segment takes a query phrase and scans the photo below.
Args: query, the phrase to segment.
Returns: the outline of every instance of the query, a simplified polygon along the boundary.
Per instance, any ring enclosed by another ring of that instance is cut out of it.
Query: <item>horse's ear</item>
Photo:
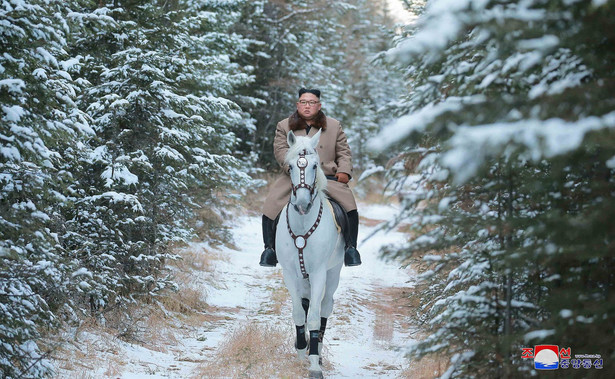
[[[322,130],[319,130],[310,140],[312,148],[315,150],[319,142],[319,140]]]
[[[287,142],[289,146],[289,147],[294,145],[296,142],[296,137],[292,130],[288,132],[287,137]]]

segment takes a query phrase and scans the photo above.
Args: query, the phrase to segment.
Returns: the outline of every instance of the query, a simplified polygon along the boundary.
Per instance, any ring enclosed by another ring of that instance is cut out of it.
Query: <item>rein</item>
[[[289,219],[289,206],[286,207],[286,220],[288,231],[290,235],[293,240],[295,245],[298,250],[298,255],[301,272],[305,280],[309,277],[305,269],[305,264],[304,260],[303,251],[307,244],[307,240],[313,233],[319,225],[321,218],[323,210],[323,204],[321,200],[318,215],[316,221],[308,231],[308,232],[302,235],[295,235],[292,230],[290,226]]]

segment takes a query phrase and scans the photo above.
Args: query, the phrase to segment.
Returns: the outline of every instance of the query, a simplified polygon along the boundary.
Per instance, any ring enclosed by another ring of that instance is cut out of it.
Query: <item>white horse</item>
[[[344,255],[344,239],[337,227],[331,207],[324,192],[327,180],[320,166],[320,160],[316,149],[321,132],[311,137],[297,137],[291,130],[287,137],[289,148],[285,161],[289,165],[292,185],[290,201],[282,211],[277,228],[275,245],[278,260],[283,270],[284,280],[292,299],[293,317],[297,331],[296,347],[300,358],[305,358],[308,345],[306,338],[306,320],[309,333],[309,377],[322,377],[322,372],[320,356],[327,318],[331,315],[333,307],[333,295],[338,286]]]

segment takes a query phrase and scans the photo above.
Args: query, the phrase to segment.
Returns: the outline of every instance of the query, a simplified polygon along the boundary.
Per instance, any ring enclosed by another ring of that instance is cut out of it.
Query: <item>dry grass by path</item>
[[[238,310],[210,307],[206,302],[205,285],[215,282],[214,270],[216,261],[229,259],[218,253],[195,247],[183,250],[176,249],[183,259],[170,262],[179,290],[165,292],[159,296],[137,305],[113,309],[104,313],[104,322],[93,317],[84,319],[78,327],[65,326],[62,331],[48,338],[46,342],[49,347],[54,346],[52,356],[57,363],[57,367],[65,374],[61,377],[88,378],[98,377],[102,369],[105,377],[120,377],[128,363],[122,353],[124,342],[139,346],[152,351],[167,353],[172,352],[181,353],[181,339],[192,336],[204,325],[228,321],[225,316]],[[166,370],[174,370],[169,366]]]
[[[56,361],[59,369],[70,374],[61,377],[80,378],[100,377],[93,374],[102,370],[105,377],[119,377],[129,363],[122,353],[126,347],[126,342],[156,352],[168,353],[173,352],[180,353],[182,348],[181,340],[191,335],[203,324],[225,321],[224,317],[218,314],[233,311],[216,309],[207,312],[196,312],[189,306],[179,306],[177,310],[171,311],[160,306],[151,304],[130,308],[131,319],[127,320],[118,313],[108,313],[105,321],[109,326],[105,326],[93,318],[85,319],[78,328],[61,333],[50,343],[58,346],[53,352],[52,358]],[[167,300],[165,306],[179,304],[175,299],[171,302]],[[182,299],[186,298],[180,290],[177,295]],[[172,366],[164,369],[171,370]]]
[[[261,289],[271,294],[266,298],[270,300],[261,305],[259,309],[254,310],[254,314],[247,315],[249,321],[230,320],[232,327],[228,329],[219,345],[212,349],[206,360],[194,371],[194,378],[258,378],[262,377],[293,378],[302,377],[307,369],[307,362],[299,362],[294,345],[294,330],[286,319],[290,320],[290,315],[282,314],[286,312],[290,299],[288,292],[285,286],[280,272],[272,271],[262,283],[268,283]],[[215,309],[210,309],[213,314],[217,313]],[[281,324],[287,327],[277,326]]]
[[[372,290],[372,295],[367,298],[363,297],[355,297],[357,304],[363,307],[374,315],[373,322],[371,326],[373,343],[386,350],[395,348],[394,343],[394,338],[396,333],[405,333],[412,328],[407,316],[408,310],[408,291],[412,291],[412,288],[406,287],[379,287]],[[364,366],[363,369],[372,372],[374,377],[398,375],[402,371],[403,367],[399,365],[393,365],[386,361],[380,361],[376,362],[372,362]]]
[[[59,345],[59,347],[54,350],[52,356],[57,363],[59,369],[71,372],[71,378],[82,379],[92,379],[96,377],[93,373],[98,369],[104,368],[104,375],[108,377],[120,376],[122,372],[122,367],[126,364],[123,360],[120,354],[116,339],[109,333],[103,332],[104,328],[94,325],[86,320],[85,325],[79,328],[84,332],[88,332],[95,333],[98,337],[96,341],[92,343],[77,338],[63,341]]]
[[[286,304],[290,304],[290,295],[284,284],[281,272],[275,271],[268,275],[267,276],[265,282],[270,284],[263,289],[269,291],[270,295],[268,297],[269,301],[261,307],[258,313],[262,315],[279,315],[282,313],[282,309]]]
[[[409,367],[402,371],[400,375],[401,378],[416,379],[430,379],[442,376],[447,369],[449,361],[448,357],[433,357],[425,357],[417,361],[410,362]]]
[[[172,261],[169,265],[174,268],[174,279],[178,286],[178,291],[164,294],[160,299],[160,303],[168,311],[181,314],[185,316],[189,316],[201,314],[207,307],[206,298],[206,294],[203,290],[203,284],[210,284],[215,282],[215,277],[213,271],[215,260],[223,260],[227,258],[217,253],[203,249],[191,248],[182,251],[180,260]],[[196,324],[202,321],[197,317]],[[202,277],[198,281],[197,277]]]
[[[307,368],[307,361],[301,363],[297,358],[292,337],[294,333],[288,328],[277,327],[267,324],[252,322],[246,322],[238,326],[227,334],[212,359],[198,370],[196,377],[256,378],[274,377],[279,378],[295,378],[304,376]]]
[[[417,360],[409,359],[409,365],[401,372],[400,377],[404,378],[421,379],[428,379],[440,377],[449,367],[450,356],[442,354],[429,355]],[[408,312],[405,313],[408,315],[408,323],[412,325],[420,325],[420,321],[415,314],[410,313],[422,307],[423,301],[423,292],[430,284],[418,282],[412,290],[405,293],[406,298],[405,301]],[[430,268],[431,264],[427,263],[422,260],[423,256],[428,254],[442,256],[453,251],[453,249],[446,251],[441,251],[437,252],[433,251],[419,253],[409,259],[405,263],[418,273],[422,273]],[[418,329],[414,338],[420,340],[426,337],[426,330]]]
[[[417,288],[413,287],[386,287],[374,289],[374,296],[368,301],[363,299],[363,305],[375,313],[375,322],[373,326],[373,340],[386,346],[391,343],[395,329],[406,330],[416,329],[416,325],[410,315],[419,306]],[[402,367],[391,366],[384,363],[380,364],[372,364],[366,368],[372,370],[377,375],[390,375],[395,371],[399,372],[399,377],[406,378],[426,379],[439,377],[448,369],[449,357],[445,356],[428,356],[416,361],[408,359],[408,366],[399,371]],[[424,337],[418,329],[412,336],[419,339]]]
[[[368,301],[364,299],[364,305],[370,309],[375,314],[375,322],[373,326],[373,340],[382,344],[388,344],[392,341],[395,329],[404,330],[410,330],[412,325],[409,321],[410,302],[408,294],[415,289],[409,287],[385,287],[372,290],[374,296]]]
[[[279,272],[273,272],[267,276],[268,286],[262,289],[270,292],[269,301],[261,305],[260,309],[256,311],[258,320],[254,317],[248,316],[250,320],[242,322],[235,322],[235,327],[227,331],[221,344],[216,347],[205,363],[201,364],[195,372],[194,378],[210,377],[215,378],[259,378],[263,377],[282,378],[296,378],[305,377],[308,367],[307,359],[299,362],[294,344],[295,338],[295,330],[292,324],[290,309],[290,297]],[[323,369],[332,371],[332,366],[328,359],[328,353],[326,345],[323,352]]]

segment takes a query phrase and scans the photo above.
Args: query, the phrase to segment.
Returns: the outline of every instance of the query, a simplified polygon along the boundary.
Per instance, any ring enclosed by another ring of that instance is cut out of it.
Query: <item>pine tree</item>
[[[372,159],[366,146],[367,142],[384,126],[393,121],[394,115],[389,110],[389,103],[401,95],[404,85],[401,75],[388,67],[382,53],[390,48],[394,33],[393,22],[388,13],[386,1],[361,0],[354,3],[355,7],[346,11],[339,20],[343,27],[339,32],[339,49],[343,52],[337,64],[337,78],[341,82],[339,94],[327,103],[339,119],[343,121],[353,153],[353,164],[360,172],[372,164]]]
[[[213,194],[225,187],[244,183],[246,177],[237,168],[237,163],[231,154],[236,140],[230,128],[247,123],[239,107],[227,98],[234,88],[250,79],[231,59],[244,43],[240,37],[224,33],[236,19],[235,9],[240,2],[179,1],[162,4],[156,1],[117,1],[106,7],[72,13],[74,21],[82,29],[73,46],[73,55],[83,55],[83,74],[90,86],[79,100],[79,106],[91,115],[96,137],[89,141],[90,153],[82,156],[78,176],[74,211],[67,217],[69,229],[64,238],[68,249],[74,252],[90,274],[82,296],[96,314],[110,306],[125,304],[143,296],[154,296],[172,283],[163,271],[165,260],[174,257],[169,249],[171,243],[186,241],[194,235],[188,223],[199,206],[213,207],[225,200]]]
[[[63,150],[77,139],[90,132],[85,115],[74,107],[74,100],[78,86],[68,72],[73,62],[66,53],[66,28],[64,3],[60,1],[30,1],[4,0],[0,9],[0,43],[3,47],[0,63],[1,148],[0,153],[0,337],[0,376],[5,377],[40,377],[49,371],[49,365],[36,343],[40,329],[54,324],[71,288],[70,274],[77,268],[71,260],[66,259],[58,238],[58,204],[64,201],[62,180],[67,174],[62,170],[65,163]]]
[[[430,336],[412,346],[410,353],[416,356],[446,352],[451,356],[451,365],[445,376],[523,376],[533,369],[529,361],[521,359],[521,347],[552,343],[581,353],[600,354],[609,361],[615,353],[612,345],[614,266],[612,251],[613,221],[615,99],[613,95],[613,60],[615,41],[610,13],[615,5],[613,1],[530,1],[525,2],[497,1],[429,2],[415,30],[388,54],[404,72],[411,89],[398,110],[406,114],[383,132],[377,148],[396,146],[404,165],[388,172],[405,198],[399,220],[413,224],[416,234],[404,249],[389,249],[388,253],[404,258],[414,254],[428,266],[423,273],[423,303],[418,317],[430,329]],[[572,375],[597,375],[599,371],[571,372]]]

